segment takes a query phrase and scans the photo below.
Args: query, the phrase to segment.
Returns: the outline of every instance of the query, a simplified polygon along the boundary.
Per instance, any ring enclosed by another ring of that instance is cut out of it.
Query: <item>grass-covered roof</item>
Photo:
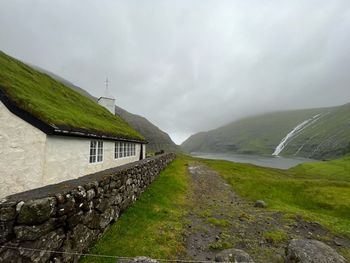
[[[78,131],[83,134],[114,138],[138,140],[144,141],[144,137],[128,125],[128,123],[119,117],[112,114],[106,109],[98,104],[94,101],[82,95],[47,75],[34,69],[27,65],[11,57],[0,51],[0,89],[6,96],[16,107],[28,113],[44,123],[57,130],[66,131]]]

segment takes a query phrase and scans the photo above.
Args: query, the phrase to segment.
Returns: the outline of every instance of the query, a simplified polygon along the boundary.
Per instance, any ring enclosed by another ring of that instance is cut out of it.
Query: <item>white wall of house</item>
[[[61,136],[47,136],[45,168],[43,181],[45,185],[80,177],[84,175],[96,172],[125,164],[139,160],[141,145],[136,143],[136,155],[122,158],[115,159],[114,157],[115,141],[103,141],[103,162],[89,163],[90,145],[90,139]]]
[[[38,187],[42,185],[42,178],[44,167],[45,146],[46,138],[46,134],[26,122],[9,111],[5,105],[0,101],[0,185],[0,197],[2,197],[15,193]]]
[[[16,193],[80,177],[85,175],[139,160],[141,148],[141,144],[136,144],[136,151],[135,156],[126,157],[115,159],[114,157],[115,141],[103,141],[103,161],[96,163],[89,163],[91,139],[62,136],[49,136],[12,113],[7,108],[0,100],[0,198]],[[146,146],[144,145],[143,154],[145,158]]]

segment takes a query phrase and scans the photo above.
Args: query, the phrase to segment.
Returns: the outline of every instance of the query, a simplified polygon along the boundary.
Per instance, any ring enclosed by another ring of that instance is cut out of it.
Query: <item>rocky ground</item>
[[[260,203],[259,207],[255,207],[255,203],[248,202],[233,192],[232,188],[215,172],[202,164],[194,163],[188,167],[192,180],[193,192],[191,197],[193,204],[193,209],[187,218],[187,228],[185,236],[187,257],[194,260],[203,261],[214,261],[216,256],[222,251],[226,249],[233,248],[242,250],[249,254],[252,259],[256,262],[285,262],[286,250],[292,239],[311,239],[320,240],[334,249],[338,252],[349,255],[350,247],[350,241],[344,238],[336,236],[328,231],[317,223],[313,222],[307,222],[296,216],[287,216],[279,212],[271,211],[263,207],[264,203]]]

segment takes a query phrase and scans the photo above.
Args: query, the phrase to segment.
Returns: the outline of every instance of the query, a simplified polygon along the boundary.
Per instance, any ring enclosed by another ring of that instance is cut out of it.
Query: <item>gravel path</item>
[[[328,231],[318,224],[311,222],[306,222],[298,217],[288,217],[279,212],[270,211],[264,208],[256,208],[253,203],[247,201],[233,192],[232,187],[227,184],[217,173],[201,163],[191,163],[188,168],[191,176],[193,192],[191,196],[193,208],[187,219],[187,228],[185,236],[187,258],[202,261],[214,261],[217,253],[227,248],[235,248],[244,250],[253,258],[255,262],[283,262],[286,246],[292,238],[309,238],[321,240],[339,251],[345,248],[350,248],[350,244],[349,240],[334,236]]]

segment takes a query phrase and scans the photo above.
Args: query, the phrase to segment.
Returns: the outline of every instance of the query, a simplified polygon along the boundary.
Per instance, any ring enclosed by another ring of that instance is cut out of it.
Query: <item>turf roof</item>
[[[54,79],[46,74],[38,71],[0,51],[0,89],[12,103],[18,108],[28,113],[51,127],[56,131],[79,132],[86,135],[113,138],[128,139],[144,141],[144,137],[128,125],[128,123],[119,117],[112,114],[106,109],[98,104],[94,101],[82,95]]]

